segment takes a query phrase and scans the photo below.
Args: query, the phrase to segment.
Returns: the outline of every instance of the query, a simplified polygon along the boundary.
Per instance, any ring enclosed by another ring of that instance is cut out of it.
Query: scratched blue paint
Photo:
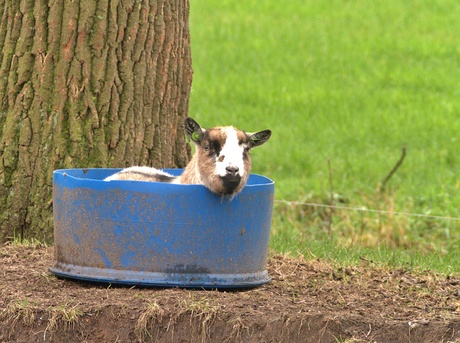
[[[90,281],[147,286],[169,286],[215,288],[234,288],[259,286],[270,280],[266,268],[273,202],[274,182],[263,176],[251,174],[245,188],[231,201],[221,198],[200,185],[174,185],[162,183],[134,181],[102,181],[120,169],[69,169],[54,171],[53,178],[54,232],[55,236],[55,260],[51,272],[59,276]],[[175,175],[180,175],[181,169],[166,170]]]
[[[104,261],[107,268],[111,268],[112,264],[111,260],[107,257],[107,256],[104,249],[100,248],[96,248],[95,250],[103,260]]]

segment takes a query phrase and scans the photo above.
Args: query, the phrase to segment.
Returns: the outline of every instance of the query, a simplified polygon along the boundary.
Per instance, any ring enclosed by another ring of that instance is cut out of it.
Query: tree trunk
[[[15,237],[32,237],[46,241],[52,240],[52,171],[59,168],[123,167],[134,165],[150,165],[160,167],[184,167],[190,156],[183,133],[183,120],[187,114],[192,75],[188,24],[189,0],[83,0],[77,1],[55,0],[0,0],[0,51],[0,220],[0,242]]]

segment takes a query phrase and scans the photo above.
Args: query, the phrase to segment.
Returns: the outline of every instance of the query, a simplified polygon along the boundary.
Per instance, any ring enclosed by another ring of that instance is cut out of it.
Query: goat
[[[105,181],[118,180],[135,180],[164,182],[178,184],[202,184],[214,193],[232,198],[245,187],[250,173],[251,163],[249,150],[263,144],[271,137],[271,130],[265,130],[253,133],[247,133],[231,126],[206,129],[202,128],[196,121],[189,117],[184,120],[185,135],[196,145],[196,151],[191,160],[186,167],[182,175],[178,176],[173,176],[161,170],[149,167],[130,167],[122,170],[106,178]]]

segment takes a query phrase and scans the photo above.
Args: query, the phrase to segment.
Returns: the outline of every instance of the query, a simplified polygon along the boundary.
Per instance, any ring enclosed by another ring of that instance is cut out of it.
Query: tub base
[[[267,271],[263,271],[254,273],[236,274],[213,274],[205,273],[201,274],[171,273],[128,271],[122,271],[103,268],[83,267],[70,264],[56,263],[49,271],[59,277],[89,282],[93,282],[118,285],[148,287],[177,287],[184,288],[223,289],[250,288],[262,285],[271,281]]]

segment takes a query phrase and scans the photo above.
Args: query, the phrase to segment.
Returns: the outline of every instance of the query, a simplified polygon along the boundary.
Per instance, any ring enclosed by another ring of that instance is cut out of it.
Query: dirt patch
[[[47,272],[53,261],[53,248],[16,246],[8,244],[0,247],[0,342],[224,342],[460,342],[460,278],[443,276],[428,272],[410,272],[399,270],[386,270],[370,265],[345,269],[336,267],[323,261],[298,259],[281,256],[271,256],[268,267],[273,282],[258,288],[235,292],[115,287],[59,279]]]

